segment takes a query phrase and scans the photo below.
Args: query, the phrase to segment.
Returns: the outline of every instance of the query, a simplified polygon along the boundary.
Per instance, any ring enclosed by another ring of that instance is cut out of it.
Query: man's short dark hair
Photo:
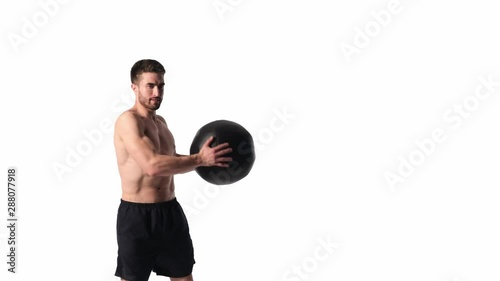
[[[162,64],[155,60],[151,59],[145,59],[137,61],[133,66],[132,66],[130,74],[131,80],[132,83],[136,84],[141,74],[144,73],[148,72],[157,73],[163,75],[165,74],[165,70]]]

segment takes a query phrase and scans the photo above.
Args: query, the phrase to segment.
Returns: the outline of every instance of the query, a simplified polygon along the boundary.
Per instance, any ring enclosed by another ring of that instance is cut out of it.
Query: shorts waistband
[[[155,203],[141,203],[126,201],[120,198],[121,202],[120,206],[132,207],[137,208],[149,209],[154,208],[158,208],[171,206],[177,203],[177,200],[175,196],[174,198],[168,201],[159,202]]]

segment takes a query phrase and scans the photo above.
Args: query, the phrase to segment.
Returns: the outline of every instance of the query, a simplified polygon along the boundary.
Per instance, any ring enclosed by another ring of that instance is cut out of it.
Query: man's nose
[[[153,89],[153,93],[151,94],[155,97],[161,96],[160,95],[160,90],[158,86],[155,86]]]

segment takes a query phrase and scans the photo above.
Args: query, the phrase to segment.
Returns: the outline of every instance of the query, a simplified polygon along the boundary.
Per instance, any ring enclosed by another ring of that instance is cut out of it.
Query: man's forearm
[[[188,155],[181,155],[177,154],[174,156],[158,155],[152,160],[150,170],[148,174],[151,176],[169,176],[189,172],[193,170],[197,167],[201,165],[201,160],[198,154]]]

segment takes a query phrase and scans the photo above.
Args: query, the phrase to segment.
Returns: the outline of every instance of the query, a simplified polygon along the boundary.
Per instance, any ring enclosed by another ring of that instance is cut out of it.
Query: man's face
[[[164,84],[165,86],[163,75],[155,73],[147,72],[141,74],[138,80],[138,85],[132,83],[132,87],[137,96],[138,100],[142,106],[150,110],[157,110],[160,106],[163,98]]]

